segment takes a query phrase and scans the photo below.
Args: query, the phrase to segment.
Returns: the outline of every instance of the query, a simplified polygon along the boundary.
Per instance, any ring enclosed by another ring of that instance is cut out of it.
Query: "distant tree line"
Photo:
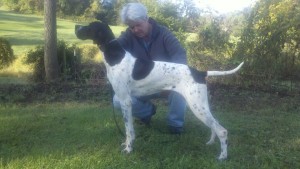
[[[112,25],[120,24],[119,13],[121,9],[124,4],[133,1],[125,0],[112,0],[108,1],[104,0],[57,0],[57,16],[63,18],[72,18],[78,20],[91,20],[95,18],[100,14],[102,18],[101,19]],[[197,27],[198,19],[200,15],[200,12],[191,1],[187,0],[180,1],[176,4],[166,1],[140,0],[140,2],[146,5],[148,9],[150,16],[154,17],[160,21],[164,24],[172,28],[172,30],[177,31],[182,28],[185,32],[188,28],[192,29]],[[28,13],[43,14],[44,6],[44,0],[3,0],[2,5],[6,5],[10,10],[17,12],[24,13]],[[107,1],[109,3],[107,6]]]

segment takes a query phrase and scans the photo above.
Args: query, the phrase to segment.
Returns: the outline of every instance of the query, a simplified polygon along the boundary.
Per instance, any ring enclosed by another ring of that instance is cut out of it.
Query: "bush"
[[[98,47],[94,45],[87,45],[86,44],[78,46],[78,53],[80,54],[80,58],[82,63],[89,62],[98,62],[98,63],[102,61],[102,58]]]
[[[79,76],[78,75],[79,69],[78,71],[78,66],[80,62],[80,59],[73,54],[73,53],[75,49],[75,45],[70,46],[63,41],[59,41],[57,49],[58,49],[57,53],[59,66],[60,70],[60,75],[62,79],[74,79]],[[27,57],[25,61],[26,64],[30,64],[33,65],[33,74],[32,79],[36,82],[42,82],[45,80],[45,76],[44,55],[44,47],[42,46],[37,46],[35,49],[31,50],[27,53]]]
[[[15,55],[14,57],[13,51],[9,42],[9,41],[3,38],[0,38],[0,69],[4,69],[2,68],[9,66],[15,59]]]

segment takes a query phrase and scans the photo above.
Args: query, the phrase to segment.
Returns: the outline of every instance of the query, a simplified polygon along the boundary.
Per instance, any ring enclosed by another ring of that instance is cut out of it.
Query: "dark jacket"
[[[119,36],[118,40],[122,47],[127,51],[131,53],[134,57],[148,60],[161,61],[186,64],[187,62],[186,56],[186,52],[183,48],[178,40],[167,28],[156,23],[153,19],[149,18],[149,22],[152,26],[152,34],[150,42],[147,48],[143,39],[135,36],[129,28]]]

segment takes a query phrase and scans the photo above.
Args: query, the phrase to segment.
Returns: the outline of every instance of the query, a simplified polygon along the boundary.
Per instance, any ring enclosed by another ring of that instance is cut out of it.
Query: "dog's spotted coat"
[[[122,145],[125,147],[123,151],[128,153],[132,151],[132,147],[135,135],[133,124],[131,97],[143,96],[157,93],[163,90],[172,90],[181,94],[186,100],[188,105],[195,116],[211,129],[211,136],[207,144],[213,144],[216,135],[219,138],[221,147],[221,152],[218,159],[222,160],[227,158],[227,130],[219,124],[212,115],[210,111],[208,102],[206,81],[205,78],[209,76],[215,76],[231,74],[239,70],[243,63],[242,63],[236,68],[230,71],[212,71],[200,72],[186,65],[180,64],[139,59],[134,57],[123,49],[117,41],[108,25],[98,22],[93,22],[86,26],[76,26],[76,34],[78,38],[83,40],[90,39],[94,41],[104,53],[105,64],[107,72],[107,76],[114,90],[116,95],[120,101],[124,119],[126,131],[126,140]]]

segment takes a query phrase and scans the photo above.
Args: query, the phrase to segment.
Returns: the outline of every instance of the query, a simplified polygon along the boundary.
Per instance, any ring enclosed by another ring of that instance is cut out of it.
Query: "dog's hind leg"
[[[127,98],[121,102],[121,105],[123,116],[124,121],[125,125],[126,135],[126,139],[124,143],[121,145],[125,147],[122,151],[126,153],[130,153],[132,150],[133,142],[135,138],[135,134],[133,125],[132,108],[132,103],[130,98]]]
[[[207,94],[207,89],[205,85],[196,85],[192,86],[189,86],[189,88],[185,88],[184,96],[191,110],[199,120],[201,120],[204,124],[210,128],[212,132],[211,135],[210,140],[206,143],[211,145],[214,141],[215,136],[219,136],[218,137],[220,141],[221,148],[221,152],[218,158],[220,160],[226,159],[227,157],[227,130],[218,123],[212,115],[209,109]]]
[[[211,130],[211,135],[210,140],[205,144],[209,145],[213,144],[215,139],[216,135],[215,131],[212,129]]]

